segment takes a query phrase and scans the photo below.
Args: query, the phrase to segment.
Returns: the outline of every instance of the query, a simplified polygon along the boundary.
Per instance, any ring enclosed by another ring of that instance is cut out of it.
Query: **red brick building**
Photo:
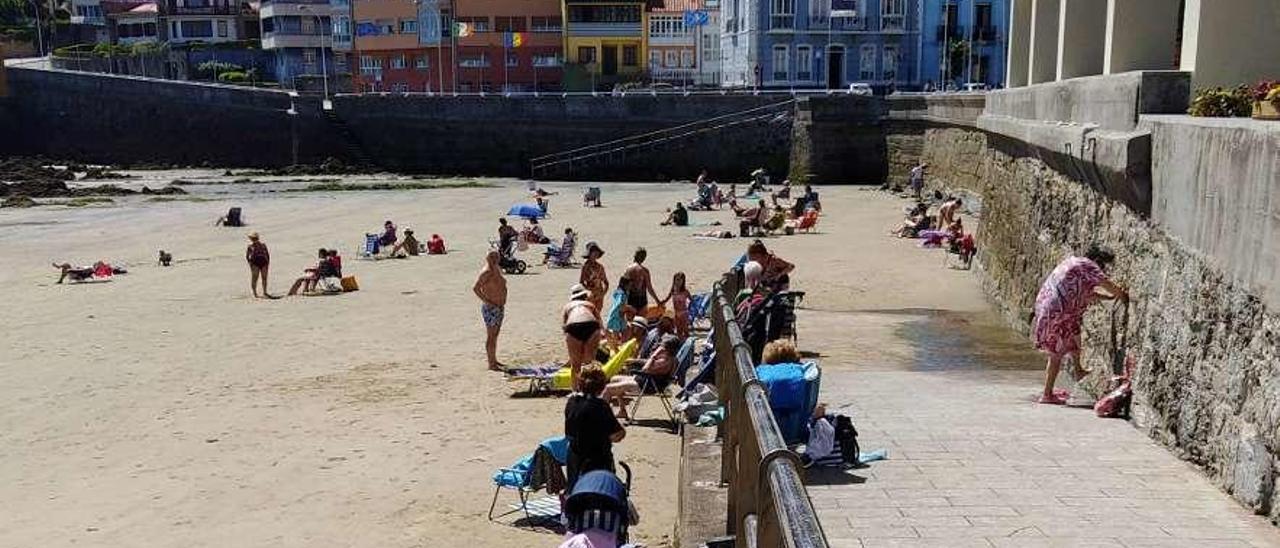
[[[458,22],[466,24],[473,33],[469,36],[455,38],[459,91],[515,91],[560,90],[563,75],[562,34],[563,27],[560,0],[467,0],[455,3]],[[517,41],[510,38],[512,33],[518,34]]]
[[[351,5],[354,37],[350,54],[350,63],[356,90],[368,92],[437,92],[453,90],[453,55],[448,30],[451,22],[449,2],[436,3],[425,0],[352,0]]]

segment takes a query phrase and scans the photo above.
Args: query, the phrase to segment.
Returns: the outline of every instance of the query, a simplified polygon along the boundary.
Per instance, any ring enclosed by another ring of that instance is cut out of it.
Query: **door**
[[[618,60],[618,54],[617,46],[613,45],[604,45],[602,48],[602,74],[606,76],[613,76],[617,74]]]
[[[827,80],[827,89],[839,89],[843,88],[844,76],[843,72],[844,64],[844,52],[842,48],[831,48],[828,53]]]

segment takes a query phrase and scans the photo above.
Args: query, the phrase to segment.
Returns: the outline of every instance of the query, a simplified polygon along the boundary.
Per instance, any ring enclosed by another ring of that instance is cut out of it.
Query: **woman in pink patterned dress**
[[[1039,403],[1064,404],[1067,398],[1066,394],[1054,393],[1053,388],[1064,358],[1073,356],[1073,377],[1078,380],[1086,374],[1079,362],[1081,322],[1086,309],[1099,299],[1128,299],[1127,291],[1107,278],[1105,270],[1115,258],[1113,254],[1095,245],[1090,247],[1084,257],[1070,256],[1063,261],[1051,272],[1042,285],[1036,298],[1033,337],[1035,347],[1048,355],[1044,391]],[[1105,293],[1095,291],[1100,287]]]

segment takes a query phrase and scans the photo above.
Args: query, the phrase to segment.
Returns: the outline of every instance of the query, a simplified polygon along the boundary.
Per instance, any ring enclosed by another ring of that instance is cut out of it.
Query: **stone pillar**
[[[1106,31],[1106,21],[1108,0],[1061,0],[1059,16],[1059,29],[1057,49],[1056,79],[1061,80],[1084,76],[1099,75],[1103,72]]]
[[[1241,83],[1250,83],[1280,74],[1280,17],[1280,3],[1275,0],[1185,0],[1185,7],[1181,61],[1181,70],[1193,72],[1192,86],[1196,88],[1212,86],[1234,86]]]
[[[1029,85],[1053,81],[1057,74],[1057,63],[1060,4],[1061,0],[1032,0],[1029,66]]]
[[[1170,70],[1176,68],[1174,63],[1180,0],[1110,0],[1107,5],[1106,24],[1106,43],[1104,57],[1104,74],[1111,74],[1139,70]]]
[[[1009,45],[1006,69],[1006,87],[1010,88],[1026,86],[1029,80],[1029,70],[1032,16],[1032,8],[1033,0],[1011,0],[1010,9],[1010,18],[1008,36]]]

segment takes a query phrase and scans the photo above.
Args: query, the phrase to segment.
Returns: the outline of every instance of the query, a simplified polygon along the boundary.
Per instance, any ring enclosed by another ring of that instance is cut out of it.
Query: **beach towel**
[[[536,204],[516,204],[510,208],[507,214],[509,215],[522,217],[528,219],[538,219],[546,217],[546,212]]]
[[[636,352],[638,345],[635,340],[631,340],[622,346],[602,367],[606,379],[620,374],[626,363]],[[552,390],[568,391],[572,389],[571,375],[572,375],[571,367],[565,366],[552,374]]]
[[[608,331],[616,333],[621,332],[626,326],[623,316],[623,306],[625,302],[626,294],[624,289],[616,288],[612,293],[611,300],[606,317],[606,327]]]

